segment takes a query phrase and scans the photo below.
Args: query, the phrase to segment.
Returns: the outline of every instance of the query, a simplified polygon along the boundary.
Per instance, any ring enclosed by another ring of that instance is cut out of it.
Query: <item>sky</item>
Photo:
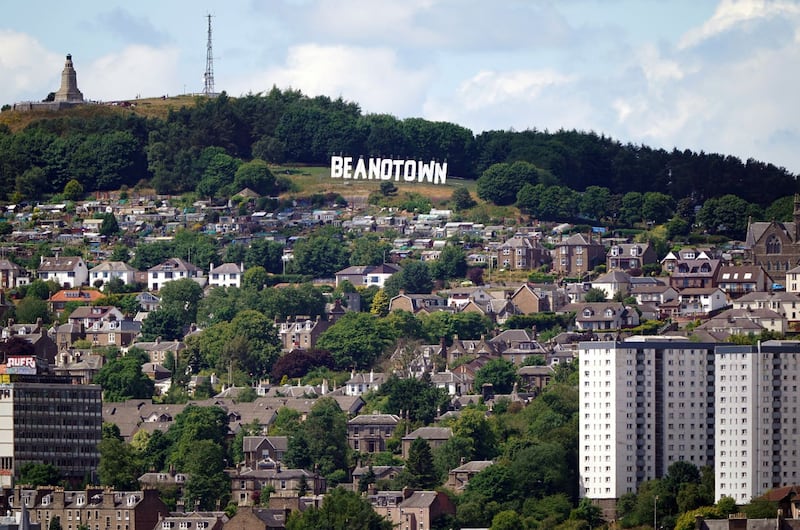
[[[88,100],[107,101],[201,92],[205,82],[208,14],[212,21],[215,89],[233,97],[289,87],[310,96],[325,95],[358,103],[364,112],[451,122],[471,129],[476,135],[487,130],[544,130],[573,129],[606,135],[623,143],[722,154],[771,163],[800,175],[800,0],[254,0],[92,0],[17,2],[5,0],[0,21],[0,104],[40,100],[58,89],[66,53],[72,54],[80,90]]]

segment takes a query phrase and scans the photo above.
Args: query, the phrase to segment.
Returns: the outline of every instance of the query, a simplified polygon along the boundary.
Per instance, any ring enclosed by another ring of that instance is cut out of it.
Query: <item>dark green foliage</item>
[[[517,379],[516,367],[511,363],[503,359],[492,359],[476,372],[473,385],[476,389],[480,389],[484,384],[491,384],[495,393],[500,394],[507,394],[511,392]]]
[[[120,231],[120,228],[117,221],[115,216],[111,213],[107,213],[102,216],[103,221],[99,229],[100,235],[108,237],[118,235]]]
[[[30,486],[34,488],[38,486],[54,486],[60,484],[62,477],[60,470],[52,464],[35,462],[26,462],[20,466],[19,475],[16,481],[18,484]]]
[[[341,369],[354,368],[361,369],[370,367],[374,362],[392,342],[395,337],[387,323],[373,314],[365,313],[348,312],[338,320],[320,336],[317,345],[320,349],[328,350],[332,355],[337,367]]]
[[[429,490],[438,485],[439,481],[434,465],[433,457],[429,443],[424,438],[415,438],[411,444],[407,461],[406,462],[405,471],[408,477],[408,486],[418,490]]]
[[[92,381],[103,388],[103,399],[109,401],[123,401],[134,398],[143,399],[148,399],[152,397],[154,390],[154,384],[152,380],[142,373],[142,364],[148,361],[145,355],[137,355],[134,348],[127,355],[110,360],[100,370]]]
[[[320,474],[328,478],[339,475],[339,471],[346,471],[348,467],[348,454],[346,417],[335,400],[323,397],[317,400],[312,407],[307,418],[294,432],[290,438],[287,453],[285,457],[287,466],[294,468],[301,468],[310,470],[317,469]]]
[[[385,262],[389,252],[392,248],[389,243],[372,234],[359,237],[353,241],[349,260],[349,264],[354,266],[379,265]]]
[[[466,255],[463,248],[451,245],[444,248],[441,253],[438,260],[434,261],[430,269],[431,276],[436,279],[445,280],[459,278],[464,278],[467,270]]]
[[[476,205],[476,201],[472,197],[469,191],[466,187],[458,187],[453,192],[450,199],[453,209],[458,212],[471,208]]]
[[[534,185],[539,183],[539,172],[533,164],[523,161],[511,163],[497,163],[485,170],[477,181],[477,193],[480,198],[501,205],[510,205],[517,199],[517,193],[527,184]]]
[[[154,341],[159,338],[163,340],[179,340],[184,336],[183,329],[185,318],[184,312],[178,308],[173,307],[169,308],[161,308],[149,313],[147,317],[142,324],[141,332],[143,341]]]
[[[567,328],[571,323],[574,316],[570,314],[559,314],[543,312],[523,315],[512,315],[502,326],[507,329],[530,329],[535,328],[537,332],[542,332],[558,326],[562,328]]]
[[[427,373],[421,379],[411,378],[401,379],[393,375],[380,387],[379,395],[388,397],[383,412],[393,414],[398,414],[403,410],[403,416],[407,416],[412,423],[430,424],[438,413],[446,405],[448,398],[446,392],[433,386]]]
[[[98,471],[101,483],[119,490],[128,490],[135,489],[138,484],[137,479],[141,474],[140,462],[138,456],[131,446],[120,439],[114,438],[103,438],[98,447],[101,457]]]
[[[332,490],[326,495],[320,508],[310,508],[304,511],[294,511],[288,519],[286,525],[287,530],[392,530],[391,522],[379,516],[373,509],[369,501],[357,493],[346,490],[340,487]]]
[[[584,301],[588,303],[605,302],[608,298],[607,293],[602,289],[593,287],[588,290],[584,295]]]
[[[311,275],[316,278],[333,278],[334,273],[346,267],[349,257],[346,247],[339,238],[323,234],[319,234],[298,241],[293,248],[294,259],[289,264],[287,268],[299,273]]]
[[[384,284],[384,290],[390,298],[395,296],[402,290],[409,294],[427,294],[432,291],[433,285],[430,267],[424,261],[407,261],[402,264],[402,270],[392,275]]]
[[[50,315],[47,302],[43,300],[29,296],[27,296],[16,305],[15,310],[16,321],[19,323],[34,323],[40,318],[44,324],[50,323]]]

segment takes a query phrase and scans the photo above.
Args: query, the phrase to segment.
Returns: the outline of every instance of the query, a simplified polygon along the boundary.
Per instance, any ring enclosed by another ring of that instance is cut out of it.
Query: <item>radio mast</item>
[[[213,59],[212,44],[212,32],[211,21],[212,15],[208,14],[207,16],[208,22],[207,54],[206,63],[206,68],[204,76],[204,85],[203,94],[207,97],[214,97],[217,95],[215,91],[214,84]]]

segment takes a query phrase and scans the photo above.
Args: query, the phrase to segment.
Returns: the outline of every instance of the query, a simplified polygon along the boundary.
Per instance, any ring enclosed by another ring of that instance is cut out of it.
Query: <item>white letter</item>
[[[381,174],[380,167],[381,159],[370,158],[369,161],[368,180],[378,180],[382,179]]]
[[[352,157],[344,157],[344,178],[347,179],[352,179]]]
[[[447,172],[447,162],[440,164],[436,164],[436,169],[434,177],[434,184],[445,184],[446,180]]]
[[[394,173],[395,181],[399,181],[401,176],[401,170],[404,163],[404,161],[402,160],[394,160],[392,162],[394,169]]]
[[[392,176],[392,159],[381,159],[380,166],[381,180],[391,180]]]
[[[357,161],[356,168],[354,174],[354,179],[362,178],[363,179],[367,179],[366,168],[363,158],[359,158],[358,163]]]
[[[404,162],[404,180],[407,182],[413,182],[416,178],[416,162],[409,160]]]
[[[433,174],[433,169],[434,163],[432,160],[430,163],[426,164],[421,161],[419,163],[419,178],[418,182],[423,182],[425,179],[428,182],[432,182]]]
[[[343,174],[343,160],[341,156],[331,156],[331,178],[341,178]]]

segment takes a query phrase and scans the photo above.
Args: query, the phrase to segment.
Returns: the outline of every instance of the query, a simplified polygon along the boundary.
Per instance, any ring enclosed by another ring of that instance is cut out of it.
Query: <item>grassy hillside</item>
[[[351,199],[364,200],[370,193],[380,190],[380,181],[334,179],[330,177],[330,168],[326,166],[320,167],[313,167],[286,165],[270,167],[275,175],[288,177],[295,184],[302,195],[333,192],[341,195],[351,203]],[[398,189],[398,196],[408,193],[417,193],[426,197],[435,205],[449,200],[455,188],[465,186],[475,198],[475,181],[458,179],[449,179],[445,185],[437,185],[418,183],[411,183],[395,182]]]
[[[146,117],[152,117],[165,119],[171,109],[177,110],[182,107],[193,107],[196,103],[198,97],[186,95],[167,98],[150,98],[135,100],[127,100],[132,106],[123,106],[107,104],[98,105],[90,104],[56,112],[50,111],[16,112],[8,111],[0,113],[0,124],[6,124],[14,133],[28,126],[31,122],[43,119],[73,117],[89,118],[99,116],[107,116],[117,114],[134,114]]]

